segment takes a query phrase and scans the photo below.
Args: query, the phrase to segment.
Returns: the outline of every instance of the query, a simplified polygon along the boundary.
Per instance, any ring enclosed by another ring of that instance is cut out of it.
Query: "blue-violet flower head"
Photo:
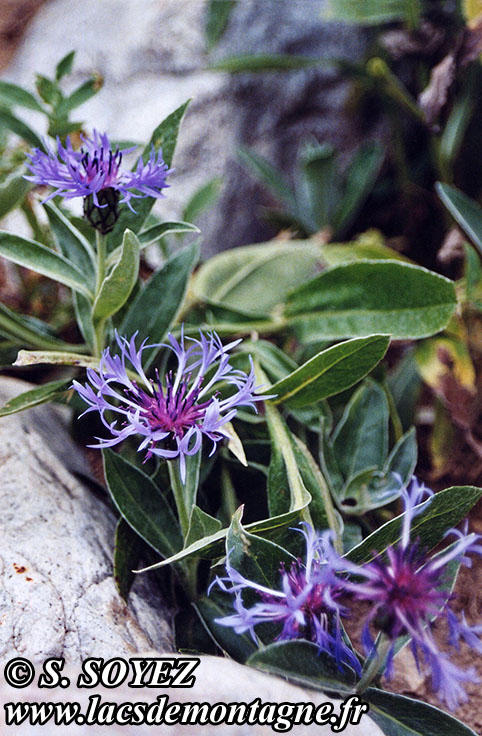
[[[417,540],[411,539],[411,527],[414,517],[424,510],[431,501],[432,492],[413,479],[409,489],[402,492],[405,508],[402,525],[402,533],[399,545],[387,548],[386,557],[379,556],[361,567],[345,563],[344,569],[365,579],[358,582],[345,582],[355,599],[368,601],[372,604],[363,631],[363,643],[367,652],[374,653],[375,644],[370,631],[371,626],[387,635],[391,641],[385,673],[389,678],[392,674],[395,643],[398,637],[409,635],[411,639],[411,650],[419,668],[422,661],[430,671],[434,691],[452,710],[468,698],[461,683],[465,681],[476,681],[474,669],[463,670],[451,661],[449,654],[440,650],[432,632],[432,622],[439,616],[445,619],[448,625],[448,644],[456,647],[461,638],[478,652],[482,654],[482,643],[478,636],[482,631],[482,626],[469,626],[462,614],[461,621],[449,607],[452,597],[447,565],[453,561],[458,561],[470,567],[471,562],[468,553],[482,553],[479,535],[452,529],[445,536],[455,535],[456,541],[441,553],[430,557]]]
[[[177,364],[176,369],[167,373],[162,380],[157,370],[155,381],[147,377],[142,365],[143,352],[160,346],[148,345],[146,340],[137,348],[135,342],[137,332],[130,340],[116,335],[120,355],[112,355],[109,348],[104,349],[98,369],[87,369],[88,383],[84,385],[74,380],[73,386],[90,407],[84,413],[98,411],[103,424],[109,430],[110,438],[97,438],[98,444],[91,446],[102,448],[111,447],[134,435],[142,437],[137,450],[146,452],[146,460],[153,455],[168,459],[179,458],[181,478],[185,481],[186,457],[200,452],[203,435],[213,442],[211,455],[215,452],[218,442],[231,436],[226,425],[235,417],[239,406],[256,408],[256,403],[270,397],[259,394],[252,362],[249,374],[233,368],[230,363],[230,351],[242,341],[237,339],[224,347],[217,333],[204,334],[200,331],[199,339],[185,336],[182,328],[179,342],[172,334],[168,334],[168,344],[161,345],[169,350]],[[231,394],[225,398],[220,398],[217,388],[221,381],[230,387]],[[110,422],[106,415],[111,412],[120,418]],[[138,379],[131,378],[131,371],[138,375]]]
[[[117,197],[122,196],[121,203],[125,203],[133,210],[130,199],[145,197],[163,198],[162,190],[167,186],[166,177],[170,172],[162,157],[162,152],[156,153],[153,147],[149,157],[144,163],[141,156],[135,169],[130,171],[122,167],[123,155],[134,151],[135,147],[121,150],[112,146],[107,135],[94,129],[92,138],[81,135],[82,144],[80,150],[74,150],[69,135],[64,146],[58,137],[56,152],[46,147],[46,152],[36,148],[26,157],[30,160],[27,165],[31,173],[26,179],[38,185],[51,187],[55,190],[43,201],[59,195],[67,199],[78,197],[91,198],[95,207],[106,207],[105,192],[111,193]]]
[[[300,559],[294,560],[289,567],[281,564],[279,589],[272,589],[247,579],[232,566],[228,557],[226,563],[227,577],[216,578],[210,587],[216,584],[224,591],[234,595],[233,605],[236,613],[215,620],[219,624],[232,627],[236,633],[250,633],[254,641],[259,641],[254,629],[258,624],[269,623],[283,625],[277,639],[281,641],[302,638],[315,643],[321,652],[325,652],[334,657],[339,667],[343,664],[349,665],[359,673],[360,669],[359,661],[350,647],[345,643],[340,617],[347,614],[347,610],[341,605],[338,599],[344,592],[343,581],[337,576],[332,561],[338,557],[332,545],[332,533],[328,531],[319,536],[308,523],[302,522],[302,529],[295,529],[304,535],[306,546],[306,556],[304,562]],[[243,600],[243,594],[247,591],[254,591],[260,600],[248,607]]]

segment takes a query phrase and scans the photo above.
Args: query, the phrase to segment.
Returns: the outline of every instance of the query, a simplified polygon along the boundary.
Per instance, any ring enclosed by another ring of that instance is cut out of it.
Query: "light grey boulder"
[[[59,656],[76,663],[87,656],[130,656],[145,649],[173,650],[168,612],[147,576],[137,576],[128,608],[117,592],[112,575],[112,554],[115,524],[114,516],[105,503],[84,486],[69,470],[88,472],[86,460],[70,438],[63,423],[62,414],[49,405],[0,419],[0,661],[19,655],[37,662],[51,656]],[[3,377],[0,381],[0,403],[29,388],[29,383]]]

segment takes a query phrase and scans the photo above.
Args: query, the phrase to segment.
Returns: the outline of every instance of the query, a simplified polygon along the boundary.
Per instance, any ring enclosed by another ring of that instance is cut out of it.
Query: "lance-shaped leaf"
[[[138,235],[141,246],[143,248],[160,240],[170,234],[174,234],[178,235],[188,233],[199,233],[200,231],[198,227],[189,222],[179,221],[174,221],[172,222],[164,222],[153,226],[143,231]]]
[[[85,274],[90,284],[93,288],[94,278],[94,270],[95,258],[92,247],[87,239],[80,231],[75,228],[64,214],[51,202],[46,202],[43,206],[46,211],[51,229],[57,246],[62,255],[66,258]]]
[[[470,510],[482,496],[482,488],[470,486],[456,486],[443,490],[417,507],[423,508],[413,520],[411,527],[411,534],[413,539],[419,539],[421,546],[430,550],[440,542],[448,529],[455,526],[466,517]],[[403,515],[400,515],[383,525],[351,550],[347,555],[349,559],[359,564],[366,562],[373,558],[375,553],[382,553],[390,546],[398,543],[401,537]]]
[[[302,407],[311,405],[318,401],[346,390],[362,379],[375,367],[384,356],[388,347],[390,339],[385,335],[373,335],[365,338],[355,338],[323,350],[288,376],[274,384],[270,389],[270,393],[277,394],[273,402],[286,404],[291,407]]]
[[[92,294],[87,285],[85,275],[63,256],[54,252],[37,242],[20,237],[5,231],[0,231],[0,255],[9,260],[19,265],[30,269],[59,282],[91,298]]]
[[[441,736],[446,733],[452,736],[478,736],[473,730],[454,717],[429,704],[403,696],[373,688],[369,688],[363,695],[363,700],[369,703],[370,708],[369,715],[387,736]]]
[[[121,334],[130,336],[138,331],[140,341],[149,337],[150,343],[158,343],[164,338],[182,305],[186,293],[189,276],[199,256],[199,247],[195,243],[172,256],[162,268],[150,278],[140,290],[130,305],[125,315],[120,328]],[[149,354],[145,368],[149,367],[158,353],[154,348]]]
[[[158,488],[148,476],[121,456],[108,449],[102,451],[104,462],[104,468],[107,485],[114,503],[122,517],[150,546],[164,557],[169,557],[182,547],[182,538],[178,522],[169,504]]]
[[[44,145],[39,137],[24,121],[14,115],[8,109],[0,108],[0,127],[2,126],[24,139],[27,143],[44,151]]]
[[[482,253],[482,208],[479,204],[457,189],[449,185],[438,182],[436,185],[436,191],[444,204],[457,222],[478,248]]]
[[[15,172],[8,176],[0,186],[0,219],[17,206],[22,200],[32,185],[20,174]]]
[[[398,338],[419,338],[431,335],[441,330],[446,326],[456,307],[455,284],[449,280],[426,269],[406,263],[391,261],[363,261],[355,263],[348,263],[331,268],[289,294],[286,306],[286,313],[302,341],[312,342],[321,339],[332,339],[364,336],[375,333],[390,334]]]
[[[138,239],[131,230],[125,230],[120,258],[104,281],[94,302],[93,315],[94,320],[103,320],[115,314],[126,302],[137,280],[139,271],[140,247]]]
[[[244,663],[250,655],[257,651],[257,647],[249,633],[241,634],[235,632],[233,628],[216,623],[216,620],[233,613],[231,597],[212,589],[209,596],[203,596],[193,604],[204,626],[211,637],[219,647],[237,661]]]
[[[316,645],[307,641],[294,640],[273,643],[256,652],[248,659],[247,664],[268,673],[288,678],[293,681],[304,686],[324,691],[353,692],[356,679],[354,671],[345,666],[341,671],[332,657],[320,651]]]
[[[71,379],[67,380],[63,379],[47,383],[25,392],[11,399],[0,408],[0,417],[6,416],[12,414],[37,406],[58,397],[67,391],[71,383]]]
[[[142,156],[145,161],[150,156],[152,148],[156,151],[162,148],[163,159],[167,166],[171,165],[179,130],[189,102],[189,100],[167,117],[155,130],[148,145],[144,149]],[[134,213],[127,207],[123,207],[120,212],[119,218],[113,230],[107,237],[108,251],[112,251],[119,244],[123,232],[127,228],[135,232],[139,232],[155,201],[155,198],[145,197],[135,201]]]
[[[79,351],[84,350],[83,346],[70,345],[56,338],[48,332],[48,325],[39,320],[30,317],[17,314],[0,303],[0,334],[8,339],[14,340],[21,345],[27,345],[44,349]]]
[[[13,83],[4,81],[0,81],[0,104],[9,106],[12,105],[17,105],[40,112],[44,112],[44,108],[40,104],[33,94],[27,90]]]
[[[196,505],[192,507],[190,518],[188,531],[185,542],[185,546],[188,546],[195,542],[216,532],[219,531],[222,525],[221,521],[208,514]]]

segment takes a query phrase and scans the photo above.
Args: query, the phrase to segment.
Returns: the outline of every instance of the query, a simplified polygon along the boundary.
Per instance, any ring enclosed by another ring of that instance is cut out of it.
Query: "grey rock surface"
[[[67,690],[48,690],[32,687],[27,690],[13,690],[0,681],[0,703],[33,701],[42,702],[76,701],[82,706],[82,713],[86,714],[90,698],[100,694],[103,703],[145,702],[151,704],[160,696],[168,696],[168,704],[201,703],[251,703],[257,700],[264,704],[294,703],[313,703],[315,708],[324,703],[331,703],[335,713],[339,712],[340,701],[335,701],[322,693],[301,688],[280,679],[238,664],[230,660],[206,656],[200,658],[200,663],[194,673],[196,680],[192,688],[179,688],[129,689],[125,684],[113,689],[98,688],[77,690],[74,685],[80,670],[65,670],[72,684]],[[85,724],[62,727],[62,733],[89,736],[109,730],[111,734],[125,734],[127,727],[129,733],[139,735],[155,733],[164,736],[197,736],[201,733],[213,733],[217,736],[271,736],[276,732],[266,723],[262,725],[181,725],[150,725],[130,726],[122,725],[94,726]],[[368,715],[363,715],[358,725],[348,724],[343,731],[344,736],[381,736],[382,732]],[[30,736],[34,734],[51,734],[54,728],[51,724],[43,726],[30,726],[26,724],[10,728],[2,727],[2,732],[13,733],[17,736]],[[296,736],[311,733],[326,735],[334,733],[329,725],[316,725],[295,725],[289,732]],[[155,652],[148,652],[147,657],[157,656]],[[264,718],[268,717],[269,709],[265,707]]]
[[[67,469],[87,469],[85,458],[71,440],[62,422],[62,414],[48,405],[0,419],[0,660],[5,661],[15,656],[25,656],[37,663],[53,655],[76,663],[88,656],[108,657],[132,655],[148,648],[172,651],[173,647],[168,617],[163,611],[162,602],[146,576],[137,576],[128,607],[117,593],[112,575],[112,555],[115,521],[110,509]],[[0,404],[28,389],[29,384],[4,377],[0,379]]]
[[[299,144],[308,137],[333,143],[347,159],[362,141],[380,134],[376,121],[361,133],[357,111],[350,103],[350,85],[342,81],[331,65],[293,72],[229,75],[207,70],[210,60],[244,53],[291,53],[359,61],[367,50],[367,34],[358,27],[328,23],[323,16],[328,0],[244,0],[235,5],[224,37],[212,57],[206,55],[204,34],[205,0],[51,0],[39,11],[5,78],[32,86],[35,72],[51,73],[58,58],[75,47],[79,51],[72,84],[78,83],[95,69],[106,78],[102,92],[83,106],[79,113],[90,127],[105,129],[115,138],[144,141],[163,118],[189,97],[193,97],[179,143],[168,197],[159,204],[159,210],[168,220],[179,216],[186,202],[199,186],[216,175],[225,178],[220,202],[201,218],[204,255],[268,237],[274,232],[260,221],[260,204],[273,204],[237,161],[236,146],[250,146],[291,175]]]

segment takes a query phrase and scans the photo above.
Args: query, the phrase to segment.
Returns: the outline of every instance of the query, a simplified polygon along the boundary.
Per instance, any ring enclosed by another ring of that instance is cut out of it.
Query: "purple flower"
[[[431,672],[433,688],[452,710],[467,697],[461,682],[466,681],[476,681],[474,669],[463,670],[451,662],[449,655],[439,649],[431,630],[432,621],[440,615],[448,624],[449,637],[448,644],[456,647],[461,638],[477,651],[482,654],[482,643],[478,637],[482,630],[482,626],[468,627],[464,616],[459,620],[448,605],[451,599],[450,582],[447,578],[447,564],[456,559],[469,567],[471,563],[467,553],[482,553],[479,535],[451,529],[446,535],[456,535],[456,542],[440,554],[430,557],[417,540],[411,540],[411,524],[414,517],[425,509],[433,493],[413,480],[410,489],[402,491],[405,507],[401,540],[397,546],[388,548],[385,558],[380,556],[361,567],[348,563],[348,571],[366,579],[362,582],[346,582],[346,586],[356,599],[370,601],[372,605],[363,630],[363,642],[367,652],[374,653],[375,644],[370,632],[371,626],[385,634],[391,642],[387,657],[386,676],[391,677],[396,638],[407,635],[411,637],[411,649],[418,667],[422,660]]]
[[[147,377],[142,366],[142,353],[159,345],[147,345],[145,340],[137,350],[135,343],[136,333],[128,340],[115,334],[121,355],[111,355],[109,347],[103,352],[98,370],[87,369],[89,383],[84,385],[74,380],[73,386],[90,407],[84,412],[98,411],[104,425],[110,432],[110,438],[96,438],[100,442],[92,447],[111,447],[131,436],[138,435],[142,438],[137,450],[146,452],[146,460],[153,455],[168,459],[179,458],[181,477],[184,483],[186,470],[186,457],[200,452],[203,435],[213,441],[212,456],[219,441],[230,437],[226,424],[235,417],[239,406],[257,407],[255,403],[271,397],[259,395],[252,363],[249,375],[230,366],[230,351],[242,341],[237,340],[224,347],[216,332],[205,335],[200,331],[200,339],[185,337],[182,328],[180,342],[172,334],[168,335],[169,344],[163,346],[171,352],[177,363],[177,369],[166,374],[162,381],[157,370],[155,381]],[[216,388],[222,382],[230,389],[230,395],[221,399]],[[108,421],[106,413],[120,414],[120,420]],[[125,363],[131,363],[130,372]]]
[[[293,561],[289,569],[282,565],[280,569],[280,590],[275,590],[248,580],[231,565],[228,557],[226,563],[227,578],[215,578],[211,586],[217,584],[222,590],[233,594],[235,613],[216,620],[218,624],[231,627],[239,634],[249,631],[254,641],[258,641],[254,629],[258,624],[267,623],[282,624],[282,630],[277,639],[282,641],[301,638],[306,639],[316,644],[320,650],[329,654],[335,658],[339,667],[343,664],[348,664],[359,673],[360,667],[357,657],[344,640],[340,619],[347,611],[337,600],[344,592],[343,582],[336,576],[332,561],[338,554],[333,550],[330,531],[318,536],[307,522],[302,522],[304,529],[295,529],[304,535],[306,546],[306,556],[304,564],[300,559]],[[248,608],[243,601],[244,591],[254,591],[261,599]]]
[[[130,200],[134,198],[147,197],[163,198],[162,189],[166,187],[166,176],[171,173],[162,158],[162,152],[157,153],[152,149],[149,159],[145,162],[140,158],[135,171],[130,171],[122,167],[123,154],[132,152],[136,147],[122,150],[112,148],[107,134],[102,134],[94,129],[92,139],[81,135],[82,145],[80,150],[74,150],[69,135],[64,146],[57,137],[57,152],[47,148],[46,153],[37,148],[26,156],[29,160],[28,167],[31,173],[26,179],[38,185],[51,187],[55,189],[44,201],[58,195],[67,199],[92,196],[93,204],[97,207],[107,206],[101,193],[110,190],[122,195],[121,203],[126,203],[133,210]]]

